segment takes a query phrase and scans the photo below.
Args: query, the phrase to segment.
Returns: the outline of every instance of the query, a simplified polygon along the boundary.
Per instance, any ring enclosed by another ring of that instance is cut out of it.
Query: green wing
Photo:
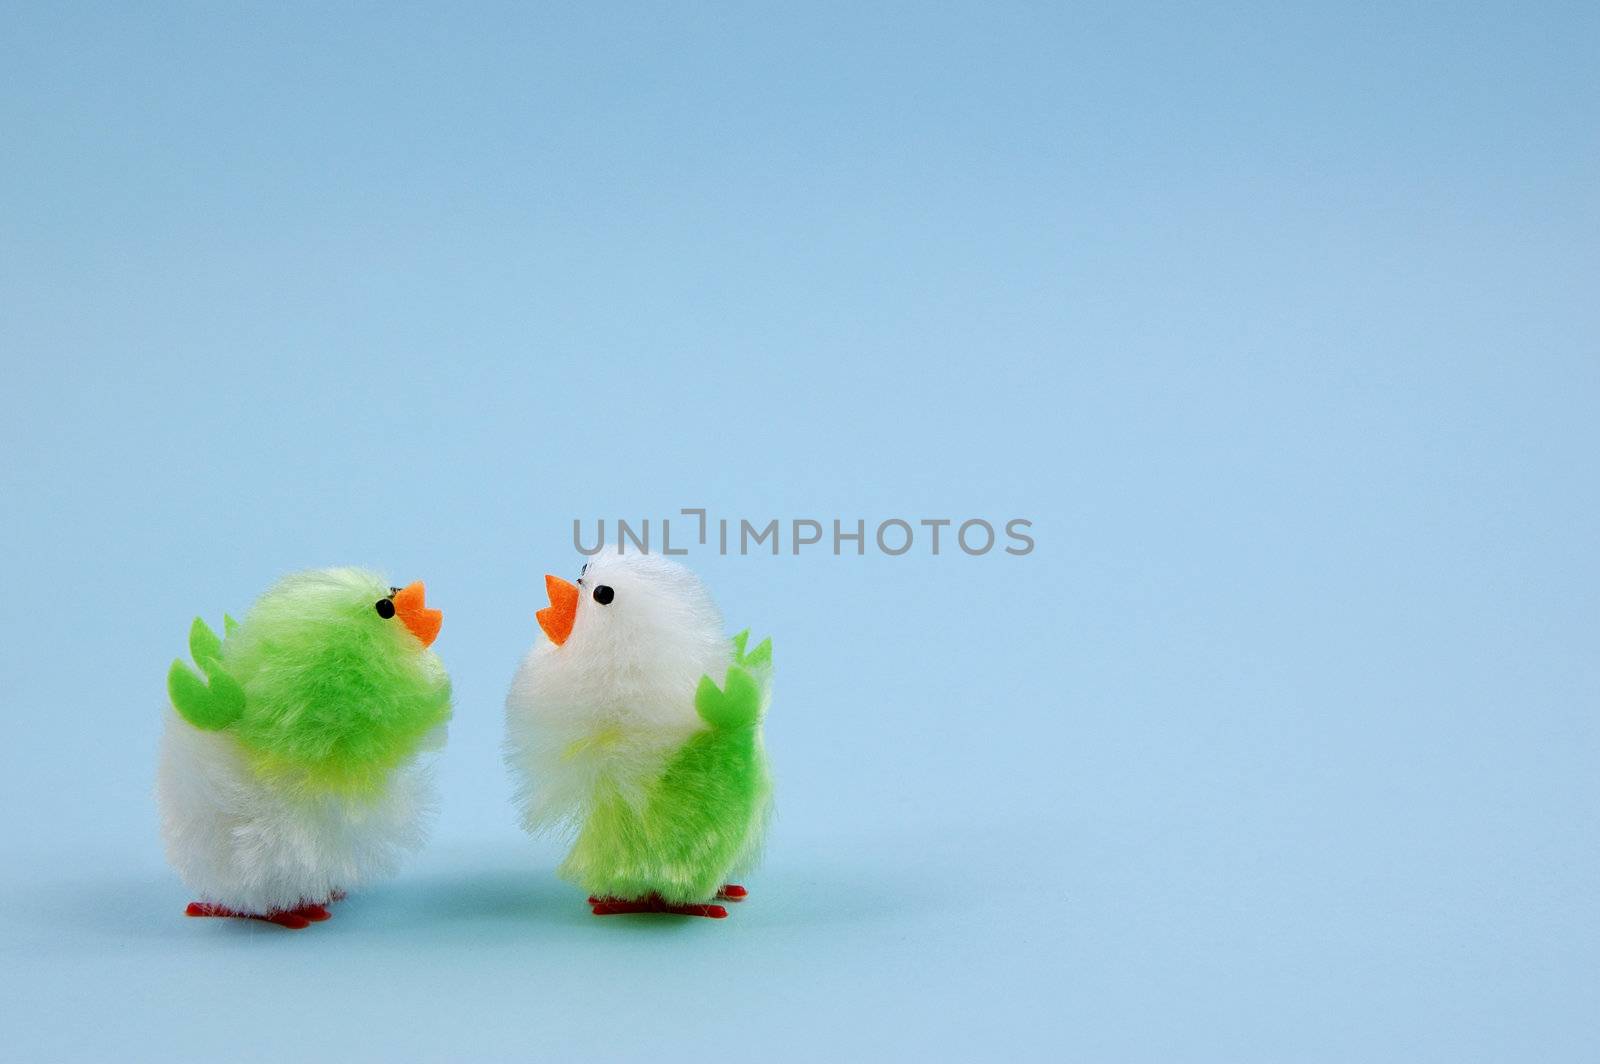
[[[191,656],[205,678],[179,659],[174,661],[168,673],[168,690],[173,706],[186,721],[201,729],[214,730],[225,728],[237,721],[242,713],[245,701],[243,689],[236,680],[225,671],[222,664],[222,641],[202,618],[197,617],[191,626],[189,644]],[[224,616],[225,632],[230,635],[238,628],[232,617]]]
[[[715,729],[727,729],[751,725],[760,719],[768,698],[772,669],[772,643],[769,637],[747,654],[746,647],[750,634],[747,628],[733,638],[734,659],[720,688],[709,675],[702,676],[696,691],[696,708],[700,716]]]

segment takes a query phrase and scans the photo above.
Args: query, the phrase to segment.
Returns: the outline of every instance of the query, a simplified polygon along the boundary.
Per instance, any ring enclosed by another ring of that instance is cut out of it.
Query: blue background
[[[1593,5],[1113,5],[597,7],[582,14],[480,3],[459,8],[9,5],[0,17],[0,464],[4,502],[2,1055],[14,1059],[819,1059],[818,1054],[1107,1060],[1594,1060],[1600,1053],[1597,595],[1600,233],[1600,19]],[[597,920],[552,871],[561,849],[517,831],[499,751],[505,685],[535,634],[544,571],[573,571],[572,518],[663,518],[691,505],[730,517],[1033,519],[1031,556],[693,557],[730,620],[775,635],[780,678],[769,727],[781,812],[751,897],[727,922]],[[433,845],[402,873],[307,932],[180,918],[187,894],[162,861],[150,794],[166,671],[194,614],[238,610],[285,570],[344,562],[427,580],[458,694]]]

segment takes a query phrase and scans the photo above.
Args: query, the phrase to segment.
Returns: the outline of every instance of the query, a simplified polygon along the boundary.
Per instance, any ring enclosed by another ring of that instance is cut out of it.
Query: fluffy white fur
[[[431,777],[426,768],[413,764],[396,771],[382,794],[374,798],[331,795],[258,779],[240,745],[229,732],[201,731],[168,709],[156,786],[163,838],[169,860],[199,901],[214,903],[245,913],[264,914],[328,900],[337,891],[347,891],[392,873],[403,853],[420,847],[434,803]],[[443,744],[442,727],[430,746]]]
[[[695,710],[694,694],[701,675],[710,675],[720,683],[732,658],[721,615],[701,581],[689,570],[661,556],[609,551],[593,556],[579,579],[580,594],[573,631],[560,648],[543,636],[522,662],[507,697],[507,758],[515,778],[523,823],[532,832],[581,825],[595,796],[612,789],[639,806],[672,755],[692,733],[706,726]],[[592,597],[595,587],[609,585],[616,597],[604,606]]]

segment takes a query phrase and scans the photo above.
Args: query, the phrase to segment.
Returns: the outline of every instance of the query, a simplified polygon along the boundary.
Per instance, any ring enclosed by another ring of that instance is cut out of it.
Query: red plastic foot
[[[260,916],[252,916],[251,918],[265,921],[288,929],[299,930],[308,927],[312,921],[306,916],[302,915],[298,909],[294,911],[279,911]]]
[[[746,888],[738,884],[725,884],[716,895],[716,900],[737,902],[745,899],[749,893]]]
[[[255,914],[236,911],[224,906],[211,903],[193,902],[186,907],[185,914],[190,917],[219,917],[249,919],[272,923],[293,930],[305,929],[312,921],[328,919],[329,914],[319,906],[308,906],[294,911],[281,911],[265,914]],[[310,914],[311,909],[321,912],[320,916]]]
[[[666,914],[701,917],[713,919],[725,919],[728,914],[724,906],[712,904],[693,904],[679,905],[667,903],[656,894],[645,898],[629,900],[612,898],[594,899],[592,913],[598,916],[633,914]]]
[[[293,915],[300,916],[310,922],[321,922],[330,919],[332,914],[321,904],[308,904],[291,911]]]

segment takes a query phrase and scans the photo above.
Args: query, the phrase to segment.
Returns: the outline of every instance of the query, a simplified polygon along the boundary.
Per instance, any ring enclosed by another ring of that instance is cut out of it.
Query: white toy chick
[[[523,823],[531,831],[574,829],[578,836],[559,873],[588,891],[595,915],[660,912],[723,918],[728,912],[715,901],[741,900],[747,892],[728,878],[753,863],[770,809],[771,783],[759,726],[770,696],[771,640],[745,653],[748,632],[726,639],[720,614],[701,581],[685,567],[656,555],[607,552],[592,558],[574,584],[550,575],[545,578],[551,605],[536,616],[548,639],[531,649],[517,673],[507,699],[508,761],[517,780]]]

